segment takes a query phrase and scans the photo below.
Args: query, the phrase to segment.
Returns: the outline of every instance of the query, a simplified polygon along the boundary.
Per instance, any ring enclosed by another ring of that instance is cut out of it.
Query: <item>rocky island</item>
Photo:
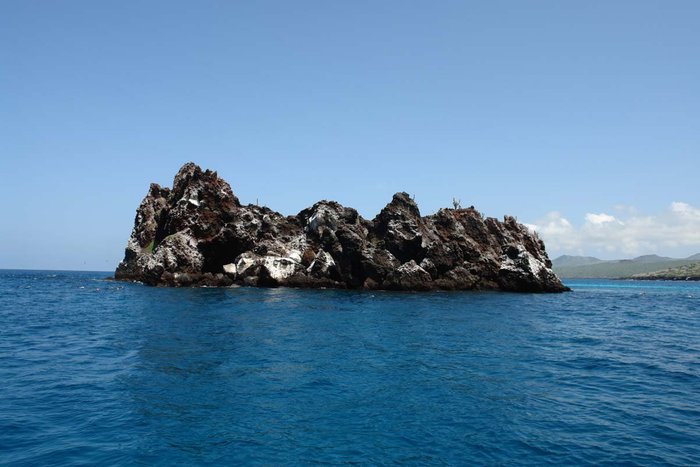
[[[672,280],[676,281],[680,280],[685,281],[700,281],[700,262],[697,262],[689,264],[652,272],[633,275],[629,279],[638,280]]]
[[[373,220],[363,219],[356,210],[331,201],[321,201],[293,216],[285,216],[266,207],[241,204],[229,185],[213,171],[204,171],[193,163],[187,163],[177,173],[171,190],[153,183],[137,211],[134,227],[122,260],[114,273],[117,280],[138,281],[155,286],[229,286],[233,285],[402,290],[473,290],[488,289],[523,292],[560,292],[568,290],[553,272],[543,241],[512,217],[506,216],[503,221],[483,216],[472,207],[464,209],[441,209],[433,215],[421,216],[417,204],[405,193],[397,193]]]

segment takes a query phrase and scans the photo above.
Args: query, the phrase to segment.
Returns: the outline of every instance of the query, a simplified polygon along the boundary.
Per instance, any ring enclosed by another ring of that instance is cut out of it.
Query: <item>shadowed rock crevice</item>
[[[503,222],[482,216],[475,208],[443,209],[432,215],[422,217],[416,204],[407,193],[397,193],[372,221],[361,218],[356,210],[332,201],[321,201],[293,216],[284,216],[266,207],[241,204],[227,183],[210,170],[203,171],[194,163],[187,163],[178,171],[171,190],[153,183],[137,211],[134,227],[122,261],[117,268],[115,278],[162,286],[227,286],[234,285],[354,288],[396,290],[468,290],[491,289],[526,292],[558,292],[567,290],[553,272],[543,242],[512,217],[506,216]]]

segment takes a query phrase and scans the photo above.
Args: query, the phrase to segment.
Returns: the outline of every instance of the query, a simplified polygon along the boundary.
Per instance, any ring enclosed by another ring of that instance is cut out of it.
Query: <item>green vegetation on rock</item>
[[[144,247],[142,251],[149,254],[153,252],[155,245],[154,239],[153,241],[152,239],[151,242],[149,244]]]

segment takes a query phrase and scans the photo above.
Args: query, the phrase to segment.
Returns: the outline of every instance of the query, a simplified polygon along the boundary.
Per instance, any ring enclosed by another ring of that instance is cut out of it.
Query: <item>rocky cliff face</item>
[[[354,288],[400,290],[454,290],[495,289],[526,292],[558,292],[567,290],[553,272],[543,242],[509,216],[501,222],[493,218],[484,218],[476,209],[442,209],[435,214],[422,217],[416,204],[406,193],[396,193],[389,204],[372,220],[363,219],[356,210],[331,201],[321,201],[293,216],[284,216],[266,207],[241,204],[227,183],[210,170],[203,171],[192,162],[179,169],[171,190],[153,184],[138,209],[132,234],[128,242],[124,259],[116,269],[115,279],[139,281],[152,285],[175,286],[225,286],[234,285]]]

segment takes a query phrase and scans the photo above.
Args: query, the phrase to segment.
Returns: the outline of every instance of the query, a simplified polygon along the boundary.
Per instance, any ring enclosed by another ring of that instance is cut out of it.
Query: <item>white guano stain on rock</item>
[[[279,281],[283,280],[294,274],[296,267],[294,261],[289,258],[272,256],[265,256],[262,261],[262,265],[272,279]]]

